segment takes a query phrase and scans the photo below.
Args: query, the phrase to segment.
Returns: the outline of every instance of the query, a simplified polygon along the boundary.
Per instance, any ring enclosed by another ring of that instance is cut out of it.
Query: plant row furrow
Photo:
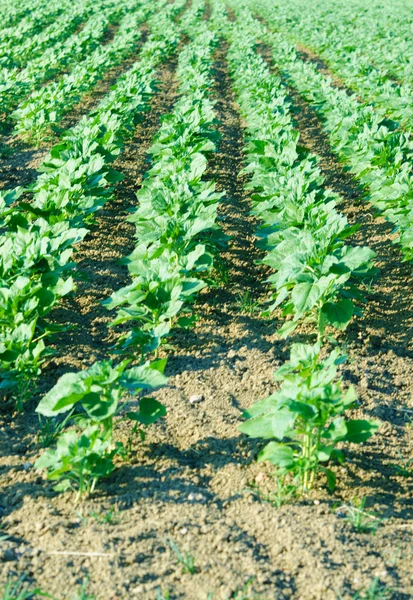
[[[217,39],[200,18],[205,8],[203,0],[197,0],[182,19],[181,28],[193,39],[179,54],[177,71],[180,97],[171,113],[165,117],[149,151],[153,161],[145,182],[137,194],[138,207],[129,220],[136,225],[137,247],[126,260],[133,281],[130,285],[115,292],[106,306],[110,309],[120,307],[115,322],[132,324],[132,329],[120,339],[119,352],[128,358],[115,366],[109,361],[101,361],[84,371],[64,375],[42,400],[37,410],[42,416],[53,417],[66,412],[73,417],[78,429],[71,429],[59,437],[56,448],[48,451],[38,460],[37,467],[47,470],[49,479],[58,480],[57,490],[73,488],[80,494],[91,491],[98,480],[113,471],[115,454],[122,458],[132,446],[134,436],[165,413],[163,406],[152,398],[139,398],[137,411],[127,411],[126,393],[158,386],[166,381],[162,373],[166,361],[144,362],[148,355],[157,349],[173,325],[181,325],[189,302],[206,284],[199,278],[212,268],[214,254],[222,239],[216,224],[218,202],[222,195],[215,192],[215,183],[203,180],[209,153],[215,150],[216,133],[211,129],[215,121],[215,113],[210,99],[212,58]],[[115,415],[136,423],[126,447],[113,439]],[[125,370],[129,362],[138,358],[142,364]]]
[[[156,78],[156,68],[173,53],[180,37],[172,18],[183,8],[184,0],[168,7],[162,0],[152,8],[163,7],[162,14],[148,18],[152,33],[140,52],[140,59],[121,78],[96,109],[63,135],[60,143],[53,148],[41,167],[42,173],[31,187],[29,200],[21,199],[22,190],[18,188],[0,194],[0,209],[3,232],[0,238],[0,360],[2,380],[0,388],[13,394],[20,407],[28,395],[30,382],[37,375],[48,353],[44,340],[54,333],[55,329],[46,318],[53,306],[74,289],[72,256],[75,245],[83,239],[88,231],[84,226],[90,221],[94,212],[102,207],[110,197],[112,185],[119,180],[119,175],[109,166],[122,150],[124,142],[131,134],[137,117],[146,111]]]
[[[77,62],[82,60],[101,43],[102,38],[108,26],[119,14],[119,10],[112,5],[105,7],[106,1],[98,5],[94,3],[95,8],[99,8],[98,14],[92,14],[82,29],[71,36],[66,40],[60,41],[44,51],[41,56],[28,61],[24,69],[20,70],[16,68],[3,68],[0,73],[0,113],[8,122],[12,110],[27,96],[40,85]]]
[[[283,32],[266,32],[265,39],[272,49],[275,64],[289,81],[312,106],[321,118],[333,150],[350,169],[366,190],[366,198],[395,226],[398,233],[396,243],[400,244],[404,257],[408,260],[413,260],[413,176],[411,172],[411,163],[413,156],[413,144],[409,134],[389,122],[382,110],[376,110],[372,105],[364,105],[354,96],[349,96],[345,91],[334,86],[331,79],[321,74],[313,63],[302,61],[293,45],[288,40]],[[266,14],[271,13],[268,7]]]
[[[145,3],[142,8],[136,9],[136,0],[131,0],[119,27],[112,42],[104,46],[99,46],[67,74],[34,92],[19,104],[16,110],[12,113],[11,117],[15,122],[15,132],[21,136],[37,144],[45,140],[48,130],[54,127],[62,118],[80,99],[87,92],[93,88],[111,68],[118,66],[124,59],[134,51],[141,34],[139,26],[145,22],[152,9],[150,3]]]
[[[245,171],[251,175],[247,188],[253,190],[253,212],[263,223],[258,234],[267,252],[263,262],[274,270],[268,281],[274,290],[274,302],[268,311],[270,315],[277,306],[282,306],[282,316],[293,316],[278,332],[284,336],[290,335],[299,324],[305,321],[315,323],[312,329],[318,331],[317,344],[293,344],[289,361],[276,372],[276,378],[284,382],[281,389],[266,399],[252,405],[244,414],[248,420],[239,427],[241,431],[252,437],[265,439],[267,443],[259,455],[259,460],[268,460],[277,466],[279,478],[291,475],[295,486],[305,492],[312,487],[319,472],[324,474],[331,489],[335,488],[335,474],[328,464],[335,460],[344,461],[344,453],[336,448],[338,443],[366,441],[377,429],[379,424],[374,421],[349,419],[344,416],[347,410],[353,407],[356,397],[352,386],[343,394],[337,374],[339,365],[345,358],[338,348],[326,355],[323,345],[327,326],[345,330],[355,311],[355,301],[362,301],[362,295],[355,283],[356,278],[365,276],[372,271],[375,253],[367,247],[349,246],[344,241],[355,231],[338,211],[334,195],[325,189],[316,158],[299,145],[299,132],[294,128],[286,92],[279,77],[274,76],[255,48],[256,41],[264,32],[249,10],[234,6],[238,21],[231,25],[225,17],[219,4],[215,3],[215,23],[230,41],[228,60],[241,113],[246,123],[247,142]]]

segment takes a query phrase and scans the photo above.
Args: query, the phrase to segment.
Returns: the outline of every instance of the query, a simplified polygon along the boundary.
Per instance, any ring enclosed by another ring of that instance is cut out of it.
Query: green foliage
[[[267,0],[258,0],[259,12],[270,25],[271,32],[265,27],[261,39],[272,48],[274,61],[288,80],[314,108],[321,118],[324,130],[334,151],[363,187],[367,198],[382,215],[395,225],[398,235],[396,240],[407,260],[413,260],[412,181],[410,170],[413,153],[413,145],[408,131],[413,121],[412,103],[413,91],[411,84],[412,71],[406,60],[400,60],[399,45],[392,36],[388,44],[382,39],[401,28],[406,18],[399,19],[391,12],[397,23],[391,27],[388,23],[388,11],[381,6],[369,5],[355,28],[354,13],[343,4],[338,11],[327,11],[321,16],[314,3],[306,4],[304,12],[300,1],[286,4],[274,17],[273,5]],[[344,83],[356,93],[349,94],[318,69],[314,61],[303,61],[295,46],[297,38],[321,56]],[[369,33],[381,27],[385,28],[371,45],[368,40]],[[386,10],[385,17],[371,17],[373,10]],[[410,33],[401,43],[408,54],[405,44],[411,46]],[[403,83],[394,79],[395,72],[402,77]],[[326,38],[325,31],[331,31]]]
[[[46,394],[37,407],[37,412],[46,417],[52,417],[64,413],[76,411],[74,418],[78,430],[67,431],[58,438],[56,448],[48,450],[36,461],[35,468],[46,470],[49,480],[58,481],[55,487],[56,491],[76,490],[78,499],[83,495],[92,493],[99,479],[106,477],[115,469],[114,456],[125,457],[124,445],[113,440],[114,419],[123,407],[122,401],[126,393],[134,393],[144,390],[150,390],[166,383],[167,379],[163,374],[165,360],[126,369],[130,361],[124,361],[114,367],[110,361],[102,361],[94,364],[90,368],[80,372],[64,374],[52,389]],[[140,398],[137,411],[128,411],[125,417],[137,424],[136,430],[144,437],[144,428],[161,418],[166,412],[162,404],[152,398]]]
[[[171,538],[168,538],[165,542],[167,546],[171,549],[180,564],[182,565],[183,573],[188,573],[192,575],[196,573],[197,569],[195,563],[195,558],[190,552],[186,552],[182,553],[175,541]]]
[[[337,378],[337,367],[345,359],[336,349],[323,359],[320,355],[320,345],[293,344],[290,359],[274,375],[282,384],[280,390],[263,400],[252,405],[243,415],[248,420],[239,426],[240,431],[251,437],[269,440],[258,456],[259,461],[268,461],[277,466],[280,475],[291,474],[298,480],[303,492],[311,489],[319,472],[323,473],[327,479],[328,487],[333,490],[336,484],[336,477],[334,472],[326,466],[330,461],[344,461],[344,453],[336,447],[340,443],[362,443],[369,439],[379,427],[379,422],[364,420],[347,420],[343,414],[353,407],[356,397],[354,390],[351,386],[344,394],[341,389],[341,380]]]
[[[366,498],[354,498],[351,503],[340,507],[340,512],[345,512],[344,517],[351,525],[354,530],[358,533],[375,533],[379,526],[383,523],[383,519],[381,519],[374,513],[365,509]]]
[[[134,355],[138,352],[142,357],[158,349],[173,327],[190,327],[194,320],[190,307],[196,296],[206,285],[204,279],[213,268],[214,258],[225,242],[225,238],[217,224],[217,205],[223,194],[215,192],[215,184],[204,177],[210,153],[214,151],[218,135],[214,128],[216,112],[210,99],[212,54],[218,39],[209,31],[206,23],[201,22],[191,31],[203,7],[195,5],[192,14],[187,14],[185,29],[193,39],[179,54],[177,73],[180,84],[179,91],[181,95],[172,112],[163,117],[161,126],[149,151],[153,163],[137,195],[137,210],[127,219],[136,226],[137,246],[125,261],[132,277],[132,283],[114,292],[104,303],[109,310],[117,309],[117,314],[111,325],[130,324],[130,330],[120,336],[118,347],[120,352]]]
[[[272,303],[266,312],[271,313],[280,306],[284,317],[293,319],[284,323],[278,333],[284,337],[290,335],[302,320],[316,323],[320,340],[327,326],[343,331],[354,315],[360,314],[359,304],[364,298],[355,283],[356,279],[370,277],[374,272],[373,260],[376,255],[370,248],[346,245],[345,240],[358,229],[348,225],[347,219],[336,210],[336,196],[325,188],[316,157],[310,154],[301,144],[290,113],[287,93],[278,77],[272,74],[265,62],[254,50],[257,23],[246,9],[240,16],[241,23],[228,34],[231,40],[229,62],[242,113],[247,123],[248,143],[246,147],[247,164],[245,170],[251,176],[247,188],[253,190],[253,212],[263,223],[258,233],[261,245],[267,252],[262,262],[274,271],[268,280],[274,290]]]
[[[47,318],[51,310],[61,299],[74,291],[73,273],[76,265],[72,261],[74,246],[83,240],[88,231],[84,226],[111,196],[111,189],[120,179],[119,174],[109,167],[122,150],[125,139],[130,136],[136,118],[148,108],[158,65],[172,53],[179,38],[173,18],[181,8],[183,0],[163,9],[153,20],[148,20],[153,29],[141,52],[141,59],[119,78],[116,84],[95,110],[85,117],[74,127],[63,134],[59,143],[51,149],[41,168],[42,173],[27,192],[28,200],[21,201],[22,190],[18,188],[0,193],[0,368],[1,376],[0,391],[13,398],[20,409],[29,395],[31,383],[39,375],[44,359],[51,353],[45,342],[59,330],[48,322]]]
[[[52,600],[56,600],[50,595],[43,591],[39,588],[31,589],[30,586],[25,583],[25,577],[23,576],[17,580],[8,582],[3,589],[1,593],[1,600],[34,600],[41,597],[48,598]]]

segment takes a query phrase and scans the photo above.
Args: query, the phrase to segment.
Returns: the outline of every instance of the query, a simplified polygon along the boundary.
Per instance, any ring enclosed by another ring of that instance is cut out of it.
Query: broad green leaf
[[[350,322],[354,312],[354,306],[351,300],[347,299],[344,299],[334,303],[330,302],[325,303],[322,308],[322,311],[328,323],[337,329],[344,330]]]
[[[149,398],[142,398],[139,402],[139,411],[135,412],[128,412],[127,417],[132,420],[136,421],[144,425],[149,425],[155,422],[166,414],[166,408],[161,403],[156,400],[152,398],[148,397]]]
[[[376,420],[352,420],[346,422],[347,429],[347,433],[344,440],[351,443],[362,443],[366,441],[373,435],[377,432],[380,426],[380,422]]]
[[[269,442],[259,454],[258,459],[259,462],[268,461],[277,466],[284,468],[289,468],[293,467],[295,461],[293,451],[291,447],[275,442]]]

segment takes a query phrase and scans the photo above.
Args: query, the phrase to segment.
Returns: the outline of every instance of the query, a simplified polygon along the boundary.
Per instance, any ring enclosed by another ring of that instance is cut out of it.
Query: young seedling
[[[260,599],[256,596],[252,596],[248,594],[247,593],[253,582],[254,577],[250,577],[244,585],[236,590],[231,596],[231,600],[258,600]]]
[[[337,368],[347,358],[341,355],[338,349],[333,350],[325,359],[321,357],[321,344],[312,345],[302,344],[293,344],[290,359],[275,373],[275,378],[283,382],[280,390],[263,400],[252,405],[243,415],[248,420],[239,426],[239,430],[251,437],[265,439],[267,443],[258,456],[258,461],[269,461],[278,467],[278,476],[283,477],[289,473],[298,481],[302,492],[305,493],[313,487],[317,476],[321,472],[326,476],[329,489],[334,490],[336,483],[335,473],[325,465],[332,461],[344,462],[344,453],[336,448],[338,443],[362,443],[369,439],[379,427],[379,422],[371,420],[349,420],[344,417],[345,412],[354,406],[356,396],[353,386],[343,393],[341,387],[342,380],[337,378]]]
[[[375,533],[384,520],[379,518],[375,514],[365,509],[366,498],[354,498],[350,504],[340,507],[340,511],[344,511],[346,513],[344,517],[346,521],[350,523],[354,530],[358,533]]]
[[[0,600],[35,600],[35,598],[41,597],[48,598],[52,600],[57,600],[56,598],[38,588],[34,589],[30,589],[25,583],[25,577],[23,576],[15,581],[9,581],[4,588]]]
[[[253,483],[249,485],[254,491],[262,502],[268,503],[275,507],[280,508],[281,506],[290,502],[297,496],[297,485],[293,483],[288,483],[285,476],[279,476],[276,472],[273,476],[276,483],[276,488],[268,493],[265,493],[260,490],[257,484]]]
[[[94,595],[89,594],[87,593],[87,589],[89,585],[89,580],[87,577],[83,582],[81,588],[77,593],[76,591],[76,595],[72,597],[72,600],[96,600]]]
[[[170,600],[171,598],[169,590],[167,590],[164,592],[163,593],[160,587],[159,589],[158,587],[156,600]]]
[[[98,480],[108,476],[115,469],[114,456],[125,457],[124,445],[113,440],[114,417],[121,411],[123,405],[122,400],[126,394],[161,386],[168,380],[163,374],[166,361],[158,361],[126,369],[130,361],[126,360],[115,366],[109,361],[97,362],[88,369],[75,373],[69,373],[62,376],[54,387],[40,402],[37,412],[46,417],[53,417],[65,413],[72,413],[78,429],[65,432],[58,438],[56,448],[47,451],[36,461],[35,468],[47,470],[49,480],[58,481],[55,491],[76,490],[76,502],[81,496],[91,494],[94,490]],[[165,407],[153,398],[140,398],[138,410],[127,412],[125,417],[139,426],[134,428],[144,437],[143,428],[153,423],[165,414]]]
[[[390,600],[393,596],[392,591],[388,589],[385,585],[380,582],[378,578],[375,578],[367,589],[363,591],[358,592],[350,598],[353,600]],[[337,600],[346,600],[339,591],[337,598]]]
[[[165,544],[170,548],[175,555],[179,563],[182,565],[184,573],[195,574],[196,572],[195,559],[193,555],[189,552],[182,553],[176,543],[172,538],[165,539]]]
[[[95,511],[88,513],[89,517],[95,520],[100,524],[116,524],[121,521],[121,517],[118,511],[114,511],[116,510],[113,506],[110,510],[102,513],[99,513]]]
[[[259,301],[252,298],[248,290],[244,292],[240,292],[237,296],[237,303],[239,307],[240,312],[250,315],[258,311],[259,307]]]

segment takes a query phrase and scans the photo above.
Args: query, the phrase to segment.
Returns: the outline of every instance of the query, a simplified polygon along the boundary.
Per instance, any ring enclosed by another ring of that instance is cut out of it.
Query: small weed
[[[262,492],[256,483],[252,483],[248,486],[253,489],[253,490],[261,501],[270,504],[275,507],[279,508],[283,505],[291,501],[297,494],[297,486],[292,483],[286,483],[285,478],[278,475],[273,475],[276,482],[276,489],[266,493]]]
[[[404,460],[402,456],[400,455],[401,464],[395,466],[396,475],[407,478],[409,478],[413,477],[413,469],[412,465],[413,463],[413,459]]]
[[[173,539],[169,538],[169,539],[165,540],[165,544],[170,548],[177,558],[179,563],[182,565],[184,573],[195,574],[196,572],[195,560],[193,555],[188,552],[182,553]]]
[[[375,578],[370,585],[368,589],[356,593],[355,595],[351,596],[351,600],[392,600],[393,592],[380,582],[378,578]],[[344,596],[338,593],[337,600],[345,600]]]
[[[1,142],[0,143],[0,158],[5,158],[11,155],[13,151],[8,145]]]
[[[206,278],[208,283],[208,285],[211,289],[215,289],[226,286],[230,283],[230,273],[227,266],[222,259],[218,258],[214,260],[214,267],[212,271],[210,276]]]
[[[102,525],[107,524],[116,524],[121,521],[121,517],[118,511],[117,512],[113,506],[112,508],[105,512],[92,511],[88,511],[86,515],[85,515],[78,511],[74,511],[77,516],[82,524],[86,526],[90,518],[91,519]]]
[[[65,428],[67,423],[72,418],[73,412],[72,410],[63,420],[58,418],[52,418],[54,419],[47,418],[45,419],[42,415],[38,414],[39,420],[39,426],[37,434],[37,439],[39,443],[43,448],[47,448],[53,445],[56,441],[59,436]]]
[[[250,577],[244,585],[236,590],[235,591],[228,600],[258,600],[257,596],[255,598],[249,595],[246,595],[249,589],[253,582],[254,577]]]
[[[346,521],[350,523],[354,530],[358,533],[370,533],[374,534],[382,523],[383,519],[378,518],[375,514],[369,511],[365,510],[365,506],[366,498],[354,498],[350,504],[339,507],[338,512],[340,513],[344,512],[344,517]]]
[[[89,517],[95,520],[100,524],[116,524],[121,521],[121,517],[118,511],[117,511],[112,507],[109,511],[101,513],[94,511],[88,513]]]
[[[252,314],[258,311],[259,307],[259,301],[255,300],[251,297],[250,293],[248,290],[244,292],[240,292],[237,296],[237,304],[241,313]]]
[[[50,595],[38,588],[31,590],[29,588],[25,583],[25,577],[23,576],[15,581],[9,581],[3,589],[2,594],[0,600],[34,600],[39,597],[43,597],[51,599],[56,600],[53,596]]]
[[[79,591],[75,593],[77,594],[71,598],[73,599],[71,600],[95,600],[95,596],[87,593],[87,589],[89,585],[89,580],[87,577],[83,582],[81,587]]]
[[[164,594],[161,589],[160,587],[159,589],[158,587],[156,600],[170,600],[171,598],[169,590],[166,590]]]

